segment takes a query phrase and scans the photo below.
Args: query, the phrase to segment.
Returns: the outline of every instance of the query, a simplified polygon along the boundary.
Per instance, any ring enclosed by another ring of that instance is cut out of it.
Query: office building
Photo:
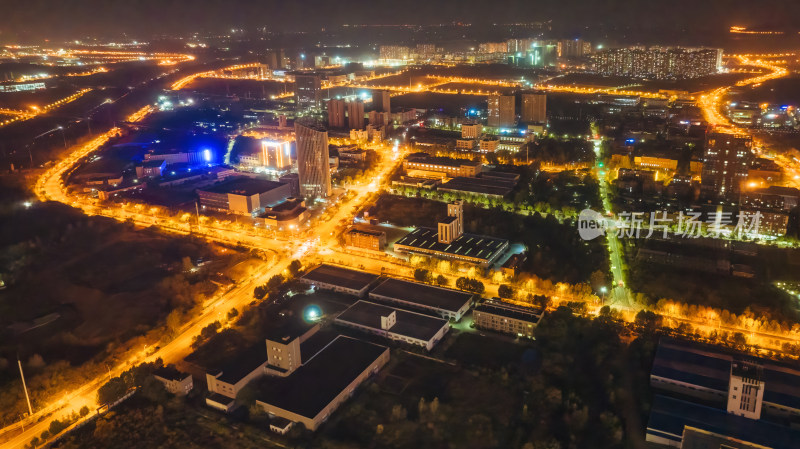
[[[466,151],[474,151],[476,147],[476,140],[472,139],[456,139],[456,149]]]
[[[449,329],[448,320],[362,300],[359,300],[336,317],[334,323],[388,339],[422,347],[429,351],[442,339]]]
[[[265,208],[265,212],[259,215],[259,219],[263,219],[266,228],[281,231],[294,231],[307,221],[310,215],[305,205],[305,201],[301,198],[290,197],[285,201],[274,206]]]
[[[328,139],[328,131],[316,124],[295,122],[295,130],[297,146],[297,162],[301,196],[308,198],[325,198],[331,195],[331,182],[329,166]]]
[[[267,139],[261,141],[262,147],[260,161],[263,167],[275,170],[285,170],[291,167],[292,163],[291,158],[291,142],[287,140],[265,140]]]
[[[269,206],[280,203],[290,196],[290,186],[284,183],[242,176],[230,177],[219,183],[196,190],[199,199],[200,207],[204,209],[209,209],[222,212],[247,215]]]
[[[364,272],[326,264],[322,264],[304,274],[299,280],[308,285],[325,290],[329,290],[348,294],[359,297],[364,297],[370,287],[378,280],[379,276]]]
[[[704,162],[701,177],[701,191],[706,198],[729,199],[737,199],[743,182],[747,179],[749,167],[753,157],[751,150],[752,140],[751,136],[719,133],[711,133],[707,135],[704,156]]]
[[[445,319],[451,319],[458,321],[468,311],[472,304],[474,295],[466,292],[396,279],[390,278],[384,280],[369,293],[369,298],[375,301],[397,305],[404,308],[408,308],[436,314]]]
[[[295,74],[295,92],[296,102],[299,108],[303,109],[306,108],[319,109],[321,106],[321,76],[317,74]]]
[[[497,151],[499,143],[499,139],[492,137],[486,137],[479,140],[479,151],[482,153],[493,153]]]
[[[522,103],[521,120],[525,123],[547,123],[546,93],[524,93],[522,96]]]
[[[515,98],[513,95],[509,96],[503,95],[490,95],[488,98],[488,114],[487,125],[490,127],[513,127],[515,124]]]
[[[445,157],[433,157],[426,153],[415,153],[408,156],[403,162],[403,168],[406,173],[412,176],[427,178],[440,178],[461,176],[466,177],[476,177],[482,170],[482,163],[479,161],[474,161],[466,159],[457,159]]]
[[[354,129],[359,130],[364,129],[365,110],[363,101],[359,100],[352,100],[347,103],[348,124],[350,129]]]
[[[477,139],[481,137],[482,131],[482,125],[475,123],[465,123],[461,125],[462,139]]]
[[[346,246],[354,248],[371,250],[376,251],[384,251],[386,244],[386,232],[375,230],[371,228],[362,227],[357,225],[352,227],[345,232],[345,242]]]
[[[607,49],[594,54],[593,58],[595,69],[599,74],[614,76],[625,76],[641,78],[672,79],[693,78],[710,75],[717,73],[722,66],[722,50],[710,48],[651,47],[633,47],[630,48]]]
[[[385,90],[374,90],[372,93],[373,110],[377,112],[389,113],[391,112],[390,105],[390,92]]]
[[[542,312],[533,308],[519,306],[507,303],[497,300],[487,300],[473,308],[473,320],[476,327],[480,329],[491,330],[523,337],[533,338],[535,328],[542,316]]]
[[[280,418],[304,425],[307,430],[315,431],[327,420],[338,407],[354,394],[355,390],[372,375],[376,373],[389,361],[390,353],[388,348],[345,336],[339,336],[287,377],[277,377],[262,385],[262,389],[257,394],[256,405],[261,407],[272,419]],[[285,429],[288,425],[280,425]]]
[[[328,118],[328,124],[329,128],[340,129],[345,127],[345,100],[341,99],[330,99],[327,104]]]
[[[289,376],[303,364],[304,360],[308,360],[316,354],[303,344],[310,339],[320,328],[319,324],[308,326],[298,326],[290,324],[285,324],[273,330],[266,337],[266,346],[267,362],[265,366],[265,373],[272,376],[283,377]]]

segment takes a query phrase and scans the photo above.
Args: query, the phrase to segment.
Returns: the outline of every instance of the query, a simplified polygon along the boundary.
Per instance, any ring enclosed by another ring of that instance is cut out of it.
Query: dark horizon
[[[582,33],[608,33],[667,38],[687,33],[721,35],[732,25],[796,31],[795,17],[800,16],[800,5],[774,0],[757,2],[741,0],[716,0],[699,2],[688,0],[677,0],[669,3],[651,0],[609,0],[598,2],[582,0],[547,0],[536,2],[505,1],[495,2],[449,0],[416,4],[394,2],[386,0],[339,2],[316,0],[293,2],[222,0],[189,1],[185,0],[158,1],[150,0],[123,3],[95,0],[76,2],[54,2],[50,0],[31,0],[19,8],[6,8],[0,24],[0,42],[33,41],[45,40],[124,37],[146,39],[160,35],[185,35],[189,33],[227,33],[233,28],[251,30],[265,28],[269,31],[290,33],[321,30],[346,24],[373,25],[470,23],[479,26],[502,24],[552,21],[553,31],[563,35],[578,35]]]

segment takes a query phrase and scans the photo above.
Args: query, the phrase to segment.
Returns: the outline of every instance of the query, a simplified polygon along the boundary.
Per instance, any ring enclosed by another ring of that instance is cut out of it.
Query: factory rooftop
[[[301,279],[309,283],[320,283],[340,286],[352,290],[362,290],[378,279],[378,275],[363,272],[326,264],[322,264],[303,275]]]
[[[200,189],[205,192],[224,194],[235,194],[239,195],[250,196],[267,192],[284,185],[284,183],[262,179],[251,178],[244,176],[238,176],[236,177],[231,177],[220,183]]]
[[[774,449],[796,449],[800,436],[800,430],[794,429],[763,420],[756,420],[728,413],[724,410],[693,403],[670,397],[655,395],[647,428],[647,434],[652,435],[678,443],[687,441],[687,434],[690,429],[697,429],[703,432],[728,437],[740,442],[747,442]]]
[[[509,245],[508,240],[465,233],[460,236],[450,243],[439,243],[438,238],[438,233],[436,229],[420,227],[398,240],[394,245],[395,251],[406,251],[423,253],[480,263],[487,266],[496,261],[505,251]]]
[[[374,329],[381,329],[381,318],[395,312],[396,316],[396,323],[388,330],[392,333],[420,340],[431,340],[449,323],[444,319],[361,300],[360,300],[338,315],[336,320]]]
[[[472,193],[498,197],[503,197],[511,193],[516,184],[516,181],[500,178],[486,177],[481,176],[477,177],[455,177],[442,185],[438,189],[444,191],[451,191]]]
[[[405,302],[417,304],[421,306],[455,312],[459,311],[472,300],[473,295],[470,293],[397,279],[389,278],[383,281],[374,288],[370,293],[370,297],[374,299],[380,299],[384,298],[395,299]]]
[[[312,419],[325,409],[333,400],[387,351],[386,347],[340,335],[325,348],[287,377],[281,378],[272,378],[265,382],[257,397],[259,401],[301,416]]]

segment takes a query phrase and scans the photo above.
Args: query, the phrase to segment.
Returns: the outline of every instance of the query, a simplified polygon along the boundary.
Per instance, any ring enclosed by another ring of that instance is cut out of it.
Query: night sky
[[[721,32],[731,25],[770,27],[796,27],[800,11],[800,2],[788,0],[543,0],[512,1],[506,0],[447,0],[404,2],[399,0],[279,1],[209,0],[24,0],[0,0],[0,39],[80,38],[87,36],[120,36],[123,32],[132,37],[147,38],[155,33],[222,32],[233,27],[255,28],[265,26],[274,31],[306,31],[343,24],[391,24],[402,23],[429,24],[458,21],[480,24],[538,21],[552,19],[555,29],[570,31],[586,26],[667,33],[680,32],[685,29],[694,32]]]

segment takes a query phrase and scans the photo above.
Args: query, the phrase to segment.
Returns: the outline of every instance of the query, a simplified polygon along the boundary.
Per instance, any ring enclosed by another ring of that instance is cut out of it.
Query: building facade
[[[751,150],[752,140],[751,136],[720,133],[711,133],[707,135],[704,156],[704,162],[701,177],[701,190],[707,198],[729,199],[738,198],[742,183],[746,181],[748,175],[749,167],[753,157]]]
[[[541,312],[531,308],[518,306],[506,303],[496,300],[487,300],[475,307],[473,314],[473,320],[477,328],[489,330],[530,338],[534,338],[534,330],[542,316]]]
[[[328,131],[319,126],[312,124],[304,124],[295,122],[295,128],[297,147],[297,162],[301,196],[309,198],[325,198],[331,195],[331,183],[328,152]]]
[[[297,74],[295,77],[295,96],[298,107],[302,109],[306,108],[319,109],[321,106],[321,76],[317,74]]]
[[[328,116],[328,126],[331,128],[335,128],[337,129],[345,127],[346,120],[345,113],[345,101],[341,99],[330,99],[327,104]]]
[[[491,127],[513,127],[515,124],[515,98],[513,95],[509,96],[503,95],[492,95],[488,97],[488,114],[487,125]]]
[[[611,76],[623,76],[662,79],[670,79],[693,78],[710,75],[717,73],[722,65],[722,50],[711,48],[652,47],[632,47],[628,48],[609,49],[595,53],[593,57],[595,69],[598,73]]]
[[[524,93],[522,96],[522,103],[521,120],[525,123],[547,123],[546,94],[544,93]]]

